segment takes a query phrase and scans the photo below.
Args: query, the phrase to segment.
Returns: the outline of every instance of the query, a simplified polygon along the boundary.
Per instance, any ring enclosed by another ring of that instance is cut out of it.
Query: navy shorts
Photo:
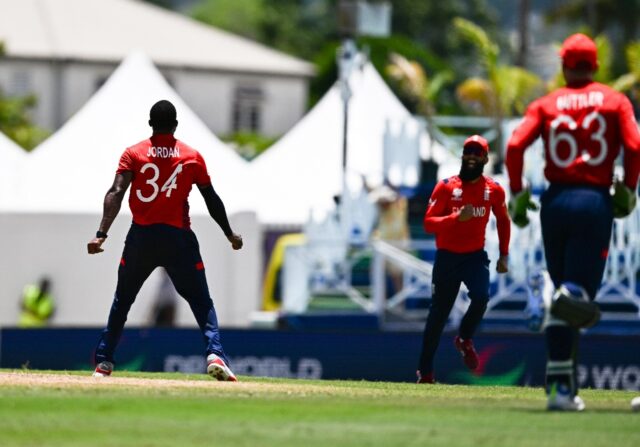
[[[436,253],[432,276],[433,293],[437,298],[452,302],[458,294],[461,283],[464,283],[469,291],[469,299],[487,301],[489,297],[489,266],[490,262],[487,253],[483,250],[467,253],[456,253],[439,249]]]
[[[541,223],[547,268],[556,287],[565,282],[573,282],[583,287],[593,301],[601,283],[608,254],[612,230],[613,218],[611,198],[608,188],[577,186],[551,185],[541,196]]]
[[[144,282],[156,267],[164,267],[178,292],[188,303],[203,334],[207,354],[215,353],[227,361],[221,345],[216,313],[209,292],[197,238],[191,230],[177,228],[169,225],[157,224],[144,226],[133,223],[128,233],[118,271],[118,282],[107,325],[98,344],[96,351],[96,362],[107,361],[114,361],[113,357],[131,306]]]

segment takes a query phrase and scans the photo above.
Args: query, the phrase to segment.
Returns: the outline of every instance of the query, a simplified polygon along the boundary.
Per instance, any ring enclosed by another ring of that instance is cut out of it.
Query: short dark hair
[[[167,129],[175,126],[177,121],[177,115],[176,110],[173,104],[167,100],[160,100],[154,104],[150,110],[150,115],[149,124],[154,128]]]

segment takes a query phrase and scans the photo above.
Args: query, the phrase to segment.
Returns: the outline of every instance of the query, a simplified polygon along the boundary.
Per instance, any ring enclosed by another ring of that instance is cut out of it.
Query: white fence
[[[322,238],[311,235],[308,244],[295,249],[285,262],[284,299],[283,311],[297,313],[305,311],[313,295],[326,293],[343,294],[367,312],[379,315],[382,322],[391,320],[413,322],[426,318],[431,293],[432,264],[417,257],[416,252],[432,252],[436,249],[433,240],[409,242],[403,246],[392,245],[383,241],[374,241],[364,246],[353,247],[337,226]],[[498,242],[495,220],[491,218],[487,231],[486,249],[492,262],[491,267],[492,294],[489,301],[487,317],[495,319],[525,319],[523,311],[527,300],[527,277],[545,267],[538,213],[530,213],[531,223],[524,230],[513,226],[510,250],[509,274],[497,275],[494,262],[498,259]],[[640,320],[640,299],[636,291],[636,277],[640,268],[640,209],[636,209],[628,218],[615,221],[610,251],[602,286],[598,295],[598,303],[621,306],[621,311],[603,312],[603,320]],[[351,283],[351,269],[364,256],[371,256],[370,290],[367,294]],[[454,323],[461,318],[470,303],[463,285],[450,317]],[[401,273],[402,287],[388,296],[386,279],[390,268]],[[286,270],[295,270],[297,274],[287,275]]]

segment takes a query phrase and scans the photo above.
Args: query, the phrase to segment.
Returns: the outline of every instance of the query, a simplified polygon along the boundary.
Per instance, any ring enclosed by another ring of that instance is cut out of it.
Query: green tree
[[[428,77],[422,66],[416,61],[409,60],[403,56],[393,52],[390,56],[390,62],[386,69],[386,74],[395,81],[399,89],[405,95],[415,101],[417,112],[429,119],[436,113],[436,105],[439,95],[445,86],[452,81],[454,76],[452,71],[448,70],[444,70],[435,74],[432,78]]]
[[[497,135],[498,147],[502,147],[503,138],[501,125],[503,118],[523,113],[526,106],[530,101],[542,93],[543,83],[538,76],[520,67],[500,62],[500,50],[497,44],[490,39],[486,32],[475,24],[462,18],[456,18],[453,23],[456,31],[476,48],[480,67],[482,72],[463,81],[456,89],[457,96],[463,105],[471,112],[480,115],[494,117],[494,129]],[[498,166],[502,163],[502,153],[498,151],[496,162]]]
[[[441,58],[451,59],[454,55],[465,54],[466,49],[460,46],[457,36],[450,32],[451,23],[457,17],[467,18],[480,26],[494,39],[501,42],[503,38],[498,27],[498,12],[492,9],[486,0],[457,0],[435,1],[393,0],[392,25],[393,32],[403,35],[409,38]]]
[[[190,15],[197,20],[244,37],[251,39],[304,59],[310,60],[325,45],[328,38],[333,39],[337,36],[336,10],[335,3],[327,0],[316,1],[280,0],[273,2],[262,0],[204,0],[190,11]]]
[[[578,27],[586,25],[594,35],[607,34],[615,48],[621,48],[627,43],[639,37],[640,21],[640,0],[619,0],[615,1],[605,0],[570,0],[565,2],[558,2],[555,7],[551,8],[547,15],[547,20],[551,23],[566,23]],[[622,74],[625,70],[625,61],[623,52],[612,53],[612,69],[615,74]]]
[[[280,0],[272,2],[264,0],[203,0],[190,11],[193,17],[206,23],[255,40],[269,46],[315,63],[318,75],[311,82],[310,107],[327,91],[337,78],[336,52],[341,44],[337,29],[338,0]],[[449,68],[460,77],[469,69],[468,61],[473,48],[450,31],[452,21],[456,16],[466,17],[478,24],[497,42],[507,48],[506,41],[497,25],[497,13],[490,8],[487,0],[452,0],[445,2],[417,2],[413,0],[393,0],[392,5],[392,36],[385,38],[361,36],[357,38],[358,46],[369,53],[370,59],[378,71],[382,73],[403,102],[410,110],[417,112],[418,103],[392,83],[385,71],[391,53],[396,53],[420,63],[427,73],[436,73]],[[456,99],[452,84],[447,84],[440,92],[435,106],[439,113],[461,113],[460,107]]]
[[[266,137],[263,135],[247,131],[239,131],[223,138],[224,141],[232,146],[236,151],[240,155],[247,160],[251,160],[261,154],[277,141],[279,137]]]
[[[627,92],[636,89],[640,86],[640,41],[634,41],[629,43],[625,49],[625,53],[628,71],[628,72],[616,79],[611,84],[612,87],[618,90]]]
[[[262,36],[261,25],[264,19],[264,0],[206,0],[196,5],[189,14],[195,19],[208,24],[233,33],[255,40],[260,40]]]
[[[29,151],[35,147],[49,135],[50,133],[32,124],[28,111],[36,105],[37,101],[35,95],[30,95],[22,97],[8,97],[0,88],[0,131],[2,132],[26,150]],[[0,57],[4,56],[4,46],[0,41]]]
[[[390,75],[386,68],[389,63],[392,54],[397,54],[419,64],[426,73],[436,73],[442,71],[450,70],[449,66],[446,61],[438,57],[431,52],[416,44],[405,36],[393,35],[385,38],[375,37],[360,37],[356,39],[358,48],[367,53],[369,59],[376,69],[384,78],[387,83],[408,109],[414,113],[419,113],[419,101],[402,88]],[[337,39],[326,44],[313,60],[317,68],[316,75],[311,84],[310,105],[315,104],[335,82],[338,76],[336,57],[340,44]],[[443,90],[437,97],[437,108],[440,114],[444,110],[451,110],[455,106]]]

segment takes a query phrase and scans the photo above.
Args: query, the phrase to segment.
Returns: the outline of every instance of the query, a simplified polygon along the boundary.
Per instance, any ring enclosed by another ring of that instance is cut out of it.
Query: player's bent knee
[[[586,291],[575,283],[565,282],[554,293],[550,310],[551,316],[564,321],[570,326],[576,328],[588,328],[597,324],[600,319],[601,313],[598,305],[590,300]]]
[[[563,319],[558,318],[552,315],[549,315],[543,326],[543,329],[550,327],[562,326],[567,327],[570,325]]]

